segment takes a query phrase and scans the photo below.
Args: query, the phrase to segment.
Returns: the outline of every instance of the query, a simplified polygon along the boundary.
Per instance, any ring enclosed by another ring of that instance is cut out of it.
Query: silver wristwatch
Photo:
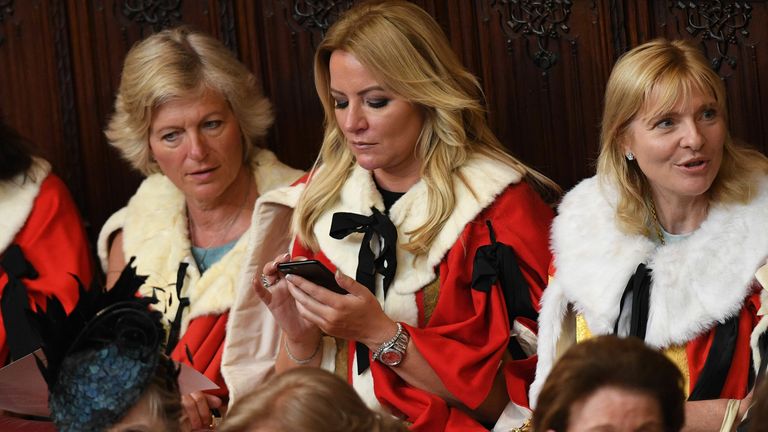
[[[383,364],[392,367],[399,365],[404,358],[410,337],[408,333],[399,321],[397,324],[397,331],[394,337],[382,344],[379,348],[373,355],[373,360],[378,360]]]

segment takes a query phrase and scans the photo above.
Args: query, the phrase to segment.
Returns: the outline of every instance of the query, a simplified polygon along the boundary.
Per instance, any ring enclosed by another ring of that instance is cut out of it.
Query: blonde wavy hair
[[[305,367],[292,369],[281,374],[273,376],[233,406],[219,430],[221,432],[244,432],[256,429],[261,430],[318,432],[404,432],[408,430],[403,423],[387,414],[375,412],[369,409],[350,385],[335,375],[322,369]]]
[[[105,132],[108,140],[134,168],[146,175],[161,171],[152,157],[148,142],[148,135],[154,109],[171,99],[199,95],[204,90],[212,90],[221,94],[228,102],[239,124],[244,141],[245,160],[250,162],[255,153],[254,147],[261,145],[262,141],[273,121],[271,104],[263,95],[256,78],[221,42],[209,35],[181,27],[155,33],[134,45],[126,56],[115,104],[115,111]]]
[[[640,112],[648,112],[653,116],[672,111],[680,102],[687,100],[697,91],[712,95],[716,101],[720,114],[727,120],[726,92],[722,80],[712,69],[701,51],[688,41],[657,39],[641,45],[625,53],[615,65],[607,83],[600,140],[601,146],[597,164],[597,176],[601,183],[615,185],[619,192],[616,215],[619,226],[624,232],[649,236],[653,218],[651,210],[650,187],[647,179],[636,162],[626,161],[624,152],[630,124]],[[709,190],[710,202],[729,203],[748,203],[755,195],[757,187],[755,175],[768,173],[768,159],[759,152],[736,145],[728,132],[725,139],[721,167]]]
[[[454,177],[466,183],[458,170],[474,155],[483,155],[503,162],[519,172],[542,193],[560,190],[553,182],[508,154],[488,126],[483,105],[484,95],[476,78],[463,67],[437,22],[422,9],[410,2],[393,0],[363,3],[351,9],[333,25],[316,51],[314,65],[315,85],[325,113],[325,132],[321,150],[310,180],[294,214],[294,225],[301,240],[306,246],[316,250],[318,246],[313,230],[316,221],[337,199],[341,188],[356,164],[335,116],[334,100],[331,94],[329,65],[331,54],[338,50],[350,53],[374,75],[382,86],[416,105],[424,114],[424,122],[415,150],[416,157],[421,163],[420,175],[427,188],[429,212],[432,216],[426,224],[408,233],[410,240],[403,248],[417,255],[424,254],[438,234],[455,207]],[[313,176],[317,168],[322,168],[322,175]]]

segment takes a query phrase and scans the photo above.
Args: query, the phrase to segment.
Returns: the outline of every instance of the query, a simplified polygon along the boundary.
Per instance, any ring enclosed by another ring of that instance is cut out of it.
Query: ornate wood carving
[[[14,0],[0,0],[0,23],[2,23],[6,17],[12,16],[14,12]]]
[[[752,7],[748,1],[697,0],[699,1],[675,1],[670,4],[670,9],[681,9],[686,15],[686,31],[699,39],[708,51],[712,44],[716,47],[716,55],[711,60],[712,68],[719,72],[723,63],[727,63],[732,69],[736,67],[737,61],[736,57],[728,54],[730,45],[738,45],[740,40],[749,36],[748,26],[752,16]]]
[[[13,15],[14,11],[14,0],[0,0],[0,23],[3,23],[4,19]],[[5,39],[4,34],[0,33],[0,46],[4,45]]]
[[[525,46],[529,56],[536,66],[545,71],[549,70],[557,63],[558,57],[557,53],[549,50],[549,40],[558,39],[561,35],[569,32],[568,20],[571,14],[572,0],[491,0],[491,5],[500,15],[502,29],[507,36],[507,45],[511,44],[513,38],[520,34],[530,43],[531,39],[535,39],[537,51],[532,53],[529,45]]]
[[[164,28],[170,27],[180,23],[182,18],[180,8],[181,4],[181,0],[123,0],[121,10],[124,16],[137,23],[150,25],[154,31],[158,31]]]
[[[353,0],[292,0],[292,20],[299,26],[301,30],[312,32],[318,30],[323,35],[342,13],[351,8],[353,4]]]

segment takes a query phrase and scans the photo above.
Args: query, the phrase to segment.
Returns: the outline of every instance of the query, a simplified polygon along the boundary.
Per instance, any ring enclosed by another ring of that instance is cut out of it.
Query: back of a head
[[[533,430],[539,432],[550,430],[561,432],[567,431],[571,409],[576,402],[583,401],[600,389],[607,387],[613,387],[646,395],[654,399],[661,409],[665,431],[680,431],[684,422],[684,404],[685,398],[682,375],[673,363],[662,354],[646,346],[641,340],[634,338],[623,339],[613,336],[600,336],[575,345],[568,350],[555,364],[542,389],[532,420]]]
[[[366,406],[351,386],[335,375],[319,368],[296,368],[278,375],[273,376],[231,409],[220,430],[222,432],[286,431],[323,432],[401,432],[408,431],[403,424],[386,414],[375,413]]]
[[[184,414],[181,403],[181,398],[178,380],[179,369],[171,359],[165,356],[161,356],[153,376],[147,387],[143,396],[147,398],[149,407],[150,415],[160,420],[164,425],[164,432],[177,432],[181,430],[180,425],[180,421]]]

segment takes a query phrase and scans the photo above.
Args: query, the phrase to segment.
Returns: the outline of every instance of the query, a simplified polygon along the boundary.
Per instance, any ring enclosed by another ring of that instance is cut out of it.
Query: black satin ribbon
[[[632,307],[630,317],[630,327],[629,336],[637,337],[643,340],[645,339],[649,310],[649,306],[651,277],[651,270],[644,263],[640,263],[637,267],[635,272],[628,282],[621,299],[619,314],[616,320],[614,328],[614,334],[618,335],[618,329],[619,323],[624,307],[625,302],[630,294],[632,297]]]
[[[717,325],[711,346],[699,377],[688,399],[692,401],[715,399],[719,398],[727,376],[730,369],[738,335],[738,314]],[[651,270],[641,263],[629,281],[622,296],[619,313],[614,328],[614,334],[618,334],[618,326],[626,298],[632,294],[632,305],[629,335],[645,340],[649,310]]]
[[[715,332],[712,343],[703,367],[695,386],[688,398],[691,401],[717,399],[719,398],[726,380],[732,361],[735,350],[738,333],[738,326],[739,316],[737,314],[715,328]]]
[[[170,355],[173,351],[178,343],[180,338],[180,332],[183,313],[190,304],[189,298],[180,296],[183,286],[187,268],[189,264],[185,262],[181,262],[177,270],[177,277],[175,287],[179,304],[173,321],[170,328],[168,342],[166,346],[166,354]]]
[[[377,273],[383,274],[383,290],[385,298],[396,273],[397,263],[396,257],[397,229],[388,217],[377,209],[372,207],[372,214],[368,216],[352,213],[340,212],[333,214],[330,232],[330,236],[336,239],[342,239],[353,233],[364,233],[358,256],[358,264],[355,279],[375,294],[375,277]],[[368,348],[363,344],[356,341],[356,354],[358,366],[358,374],[362,374],[369,366]],[[371,244],[374,234],[377,235],[380,247],[379,253],[371,249]]]
[[[523,317],[536,321],[539,315],[534,308],[530,296],[530,288],[522,273],[515,253],[512,247],[497,241],[491,222],[486,220],[491,244],[479,247],[476,252],[473,266],[471,287],[475,290],[488,293],[494,284],[498,281],[502,291],[507,310],[509,323],[511,327],[516,317]],[[508,350],[515,360],[528,358],[515,338],[511,336],[508,345]]]
[[[27,288],[21,279],[37,279],[39,275],[35,268],[25,257],[20,247],[13,243],[6,250],[0,261],[0,265],[8,275],[8,281],[4,288],[2,298],[0,302],[0,310],[2,314],[11,361],[17,360],[33,352],[42,346],[42,342],[38,332],[33,325],[29,317],[31,313]]]

